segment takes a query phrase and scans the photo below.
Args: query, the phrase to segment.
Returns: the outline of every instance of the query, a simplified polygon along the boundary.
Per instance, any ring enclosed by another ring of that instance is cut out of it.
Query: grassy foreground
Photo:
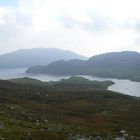
[[[7,140],[66,140],[78,135],[79,137],[82,136],[86,137],[90,139],[94,139],[94,137],[100,136],[105,140],[110,134],[112,139],[115,137],[120,136],[120,131],[125,129],[128,135],[129,135],[127,139],[134,138],[140,139],[140,102],[139,98],[129,96],[109,91],[106,90],[109,85],[114,84],[110,81],[100,82],[95,81],[93,82],[83,78],[77,77],[72,77],[72,78],[58,82],[43,82],[36,80],[26,78],[20,79],[15,79],[8,81],[0,80],[0,140]]]

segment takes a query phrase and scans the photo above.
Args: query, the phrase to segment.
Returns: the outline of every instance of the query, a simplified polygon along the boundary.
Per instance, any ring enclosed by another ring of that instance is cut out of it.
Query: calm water
[[[140,98],[140,82],[135,82],[128,80],[123,80],[108,78],[102,78],[86,75],[85,75],[81,77],[87,78],[91,80],[95,80],[100,81],[110,80],[114,82],[115,84],[109,87],[108,90],[116,91],[122,93],[135,96],[139,96]],[[71,76],[60,76],[48,75],[38,74],[40,75],[26,74],[25,72],[26,68],[21,68],[23,69],[0,69],[0,79],[8,79],[17,78],[28,77],[41,80],[42,81],[57,81],[61,79],[67,79]]]

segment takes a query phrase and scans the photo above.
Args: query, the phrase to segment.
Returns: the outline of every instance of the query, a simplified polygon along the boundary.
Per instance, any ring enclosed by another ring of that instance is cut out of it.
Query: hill
[[[17,79],[10,81],[6,81],[0,80],[0,138],[8,140],[25,140],[29,139],[44,140],[69,140],[72,136],[74,140],[77,139],[73,137],[79,137],[82,139],[87,136],[88,140],[96,139],[97,136],[103,137],[103,140],[107,139],[108,133],[113,139],[116,137],[121,135],[120,132],[121,130],[125,130],[128,135],[128,139],[135,140],[140,138],[140,114],[139,110],[140,106],[140,102],[139,98],[137,98],[109,91],[106,90],[109,85],[114,84],[110,81],[100,82],[90,81],[86,79],[79,77],[72,77],[66,80],[62,80],[58,82],[45,82],[37,81],[33,79],[29,79],[25,78],[21,79]],[[32,85],[31,80],[33,83]]]
[[[0,68],[15,68],[30,67],[36,65],[46,65],[54,61],[62,60],[79,59],[87,59],[87,58],[78,54],[68,51],[64,51],[59,49],[53,48],[35,48],[33,49],[28,49],[20,50],[10,53],[2,55],[0,55]]]
[[[60,61],[54,62],[46,66],[34,67],[29,68],[26,72],[29,73],[41,73],[52,74],[56,74],[61,75],[59,74],[66,75],[78,75],[76,74],[85,75],[92,75],[101,77],[114,78],[125,79],[129,79],[135,81],[140,81],[140,53],[128,51],[123,51],[125,52],[116,52],[108,53],[97,55],[92,57],[87,60],[78,60]]]

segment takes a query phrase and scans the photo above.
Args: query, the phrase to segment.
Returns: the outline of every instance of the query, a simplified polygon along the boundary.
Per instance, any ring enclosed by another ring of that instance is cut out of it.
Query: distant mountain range
[[[87,60],[78,60],[60,61],[54,62],[48,65],[44,66],[39,66],[31,67],[25,72],[30,73],[43,73],[48,74],[67,75],[92,75],[101,77],[114,78],[125,79],[129,79],[135,81],[140,81],[140,53],[131,51],[125,51],[121,52],[115,52],[98,55],[92,57]]]
[[[66,51],[54,48],[35,48],[33,49],[29,49],[19,50],[11,53],[3,54],[5,55],[0,55],[0,68],[16,68],[29,67],[37,65],[46,65],[54,61],[63,60],[77,59],[81,59],[83,60],[87,59],[87,58],[83,56],[70,51]]]

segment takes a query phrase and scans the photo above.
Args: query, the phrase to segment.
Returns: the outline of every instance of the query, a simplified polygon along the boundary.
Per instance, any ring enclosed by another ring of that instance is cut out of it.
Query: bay
[[[108,86],[108,90],[114,91],[129,95],[136,96],[140,97],[140,82],[137,82],[131,81],[127,79],[122,79],[106,78],[102,78],[89,75],[77,75],[85,78],[86,78],[90,80],[103,81],[110,80],[114,82],[115,84],[109,87]],[[19,78],[26,77],[37,79],[43,81],[58,81],[62,79],[67,79],[71,77],[71,75],[69,76],[58,76],[54,75],[40,74],[26,74],[25,72],[27,68],[18,68],[16,69],[0,69],[0,79],[6,80],[9,79]]]

